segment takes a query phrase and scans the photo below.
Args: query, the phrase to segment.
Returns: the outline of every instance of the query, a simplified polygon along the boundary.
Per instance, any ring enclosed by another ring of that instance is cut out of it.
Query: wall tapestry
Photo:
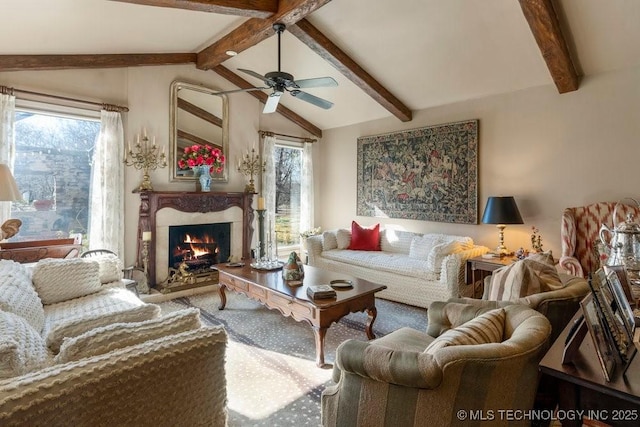
[[[380,135],[361,137],[357,139],[357,215],[458,223],[477,224],[478,132],[478,119]]]

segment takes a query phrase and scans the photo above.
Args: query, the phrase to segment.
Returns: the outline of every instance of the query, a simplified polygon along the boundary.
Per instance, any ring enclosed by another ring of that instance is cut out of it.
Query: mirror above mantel
[[[191,169],[180,169],[178,162],[184,152],[184,148],[195,144],[208,145],[219,148],[227,158],[229,157],[228,130],[228,100],[226,95],[218,95],[219,90],[198,84],[179,81],[175,81],[171,84],[170,109],[170,136],[169,140],[170,148],[170,178],[171,182],[182,181],[194,181],[195,177]],[[211,174],[213,181],[222,182],[228,182],[228,160],[220,172],[215,172]]]

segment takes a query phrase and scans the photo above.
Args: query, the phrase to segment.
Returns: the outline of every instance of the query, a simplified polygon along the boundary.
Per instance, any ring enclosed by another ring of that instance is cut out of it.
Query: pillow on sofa
[[[496,301],[516,301],[520,298],[539,293],[562,288],[563,286],[557,271],[550,258],[543,255],[534,255],[494,271],[491,276],[490,283],[489,299]]]
[[[352,221],[351,240],[348,249],[353,250],[376,251],[380,251],[380,233],[379,231],[380,225],[378,224],[370,228],[360,226],[356,221]]]
[[[324,231],[323,234],[323,250],[330,250],[338,248],[337,237],[337,232],[338,231],[335,230],[331,231]]]
[[[351,231],[346,229],[340,229],[336,231],[337,248],[340,249],[348,249],[351,241]]]
[[[46,347],[44,339],[40,335],[25,319],[12,313],[4,312],[0,312],[0,379],[10,378],[30,372],[44,367],[50,364],[52,358]]]
[[[456,253],[461,252],[463,249],[460,242],[456,240],[452,240],[447,242],[437,242],[432,248],[427,258],[427,268],[437,274],[441,273],[442,262],[446,256]]]
[[[431,251],[436,244],[441,243],[437,239],[430,235],[423,235],[419,236],[414,236],[411,241],[409,251],[409,257],[415,259],[424,260],[428,260],[428,257]]]
[[[105,255],[95,256],[90,259],[98,262],[99,268],[99,279],[102,284],[105,284],[121,280],[123,277],[123,269],[124,267],[122,262],[118,256],[111,254],[103,254]]]
[[[200,328],[202,325],[200,319],[200,311],[196,307],[173,312],[161,317],[140,322],[124,323],[117,323],[93,329],[75,337],[64,339],[59,352],[55,359],[55,363],[63,363],[110,352],[117,349],[123,348],[162,337]]]
[[[42,331],[44,324],[44,309],[40,298],[33,287],[29,274],[16,262],[16,266],[5,264],[2,269],[4,275],[0,276],[0,310],[14,314],[23,318],[39,333]]]
[[[432,354],[443,347],[458,345],[474,345],[490,343],[498,343],[502,342],[506,313],[503,308],[498,308],[487,312],[453,329],[448,330],[439,336],[425,349],[425,353]]]
[[[43,304],[47,305],[83,296],[99,291],[101,287],[98,262],[85,259],[78,258],[74,259],[44,259],[37,262],[33,271],[32,281]]]

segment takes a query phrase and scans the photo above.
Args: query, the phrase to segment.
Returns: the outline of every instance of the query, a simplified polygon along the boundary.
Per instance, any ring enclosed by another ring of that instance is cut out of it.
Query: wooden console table
[[[590,419],[598,419],[607,425],[618,426],[640,426],[640,356],[636,355],[624,375],[618,366],[614,372],[612,381],[606,383],[591,338],[588,334],[583,341],[572,364],[562,364],[563,353],[566,338],[571,327],[582,312],[579,310],[548,351],[540,363],[539,367],[545,381],[552,389],[557,390],[558,408],[562,411],[568,411],[577,415],[584,411],[584,416]],[[566,419],[562,420],[562,426],[581,426],[583,420],[579,416],[576,420]]]
[[[47,240],[16,242],[0,243],[0,259],[12,260],[21,263],[29,263],[36,262],[45,258],[75,258],[79,256],[83,246],[74,243],[74,239],[53,239]]]

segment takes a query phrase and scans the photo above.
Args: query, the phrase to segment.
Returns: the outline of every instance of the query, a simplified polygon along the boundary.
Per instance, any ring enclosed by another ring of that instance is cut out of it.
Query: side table
[[[508,256],[489,258],[485,258],[481,256],[467,259],[465,279],[467,285],[473,285],[473,290],[472,297],[476,298],[476,287],[482,287],[484,279],[488,276],[495,270],[504,266],[509,265],[518,259],[514,256]],[[480,294],[480,299],[482,296],[482,291]]]
[[[564,413],[579,416],[562,420],[563,427],[588,425],[583,423],[583,418],[599,421],[611,426],[638,426],[640,422],[640,358],[637,354],[624,374],[617,366],[610,382],[605,381],[591,338],[588,334],[581,344],[577,354],[571,364],[562,364],[566,338],[575,321],[582,313],[578,311],[550,348],[539,364],[539,369],[542,375],[541,384],[547,385],[547,390],[538,390],[539,395],[542,392],[557,391],[557,399],[558,409]]]

